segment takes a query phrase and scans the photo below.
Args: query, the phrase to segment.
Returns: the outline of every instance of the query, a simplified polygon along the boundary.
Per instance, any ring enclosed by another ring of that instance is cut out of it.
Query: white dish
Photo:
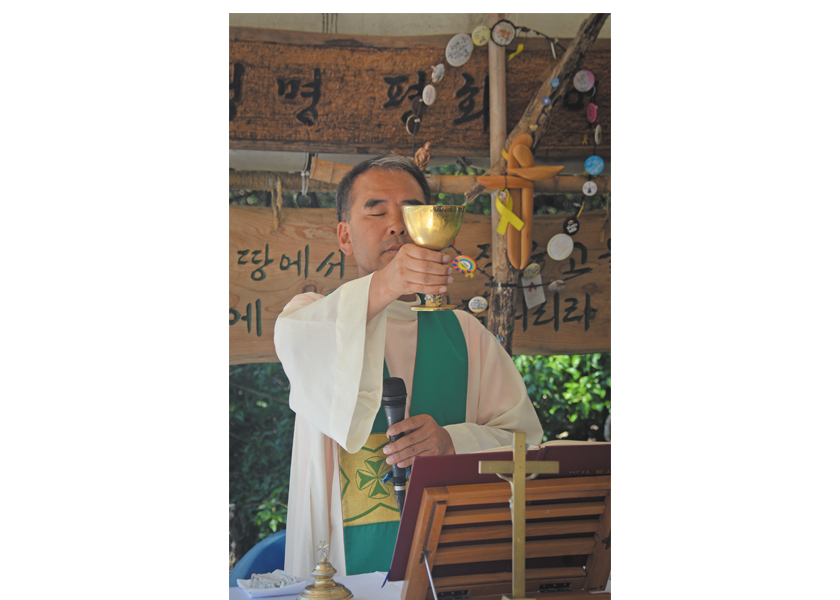
[[[258,598],[296,595],[305,589],[309,582],[305,580],[295,577],[295,583],[284,587],[264,589],[251,589],[251,583],[250,579],[237,579],[238,586],[243,589],[250,598]]]

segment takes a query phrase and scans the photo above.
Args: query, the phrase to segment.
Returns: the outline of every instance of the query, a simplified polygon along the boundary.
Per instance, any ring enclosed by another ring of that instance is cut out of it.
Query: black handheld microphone
[[[404,382],[401,378],[392,377],[384,380],[383,385],[382,403],[389,428],[405,418],[405,411],[407,394]],[[401,515],[405,498],[406,484],[405,469],[398,467],[396,463],[392,466],[393,482],[397,504]],[[401,433],[396,436],[389,436],[390,442],[395,442],[405,434]]]

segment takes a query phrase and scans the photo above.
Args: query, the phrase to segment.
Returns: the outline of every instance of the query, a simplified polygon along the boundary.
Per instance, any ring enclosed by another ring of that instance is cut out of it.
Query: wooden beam
[[[254,171],[230,171],[230,187],[236,189],[271,190],[270,176],[279,177],[285,189],[301,189],[300,173],[294,172],[289,173]],[[310,171],[311,183],[309,188],[315,191],[335,191],[340,180],[352,167],[320,159],[316,155],[313,159]],[[432,194],[441,193],[464,194],[477,183],[475,176],[463,175],[440,175],[427,173],[426,178]],[[562,174],[552,178],[534,182],[535,193],[544,194],[579,193],[584,182],[588,180],[588,176]],[[610,194],[610,176],[599,176],[591,178],[598,186],[599,193]]]
[[[265,42],[277,44],[299,45],[304,46],[321,45],[329,47],[345,47],[350,48],[367,47],[387,49],[396,48],[414,49],[418,46],[432,45],[444,48],[451,39],[453,34],[441,34],[417,36],[383,36],[335,34],[236,26],[229,26],[229,37],[231,41]],[[540,37],[528,37],[527,42],[528,46],[543,51],[550,52],[550,41]],[[611,51],[611,39],[605,38],[596,41],[592,49],[607,52]],[[558,41],[565,46],[572,40],[562,38]]]
[[[518,123],[509,134],[505,143],[505,151],[509,150],[514,140],[521,134],[528,133],[533,139],[532,151],[537,148],[545,135],[552,117],[562,104],[562,99],[571,88],[574,75],[580,68],[586,53],[593,44],[610,13],[593,13],[582,24],[577,35],[560,60],[552,69],[532,99]],[[493,165],[487,175],[498,175],[506,172],[506,160],[500,157]],[[466,202],[470,203],[485,189],[477,182],[466,192]],[[559,78],[559,86],[553,89],[551,82],[554,77]],[[545,96],[551,98],[550,104],[544,106],[542,100]]]
[[[584,183],[590,179],[587,175],[558,175],[552,178],[533,182],[535,194],[580,193]],[[426,175],[427,181],[433,194],[438,193],[465,194],[475,184],[476,180],[475,176],[461,175]],[[598,194],[610,194],[610,176],[598,176],[590,178],[598,185]]]

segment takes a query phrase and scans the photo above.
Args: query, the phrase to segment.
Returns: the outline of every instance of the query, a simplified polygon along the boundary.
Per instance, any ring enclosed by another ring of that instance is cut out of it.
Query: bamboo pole
[[[502,159],[502,152],[507,136],[506,93],[506,60],[504,47],[491,42],[488,46],[488,59],[490,114],[490,157],[493,164]],[[512,356],[513,340],[513,326],[515,315],[515,288],[495,285],[491,289],[487,329],[496,336],[508,354]],[[518,278],[518,272],[507,261],[507,236],[495,233],[501,217],[495,203],[491,201],[491,252],[493,268],[493,282],[514,285]],[[495,23],[504,18],[504,13],[488,14],[488,27],[492,28]]]
[[[302,188],[300,172],[229,171],[229,187],[233,189],[242,189],[272,191],[271,176],[281,182],[284,189],[297,191]],[[335,192],[341,177],[352,167],[320,160],[316,156],[313,160],[309,189],[318,192]],[[533,182],[535,193],[554,195],[564,193],[580,193],[582,186],[590,177],[581,175],[559,175],[552,178]],[[467,175],[445,175],[425,174],[432,194],[442,193],[457,194],[465,194],[476,182],[476,177]],[[598,176],[591,178],[598,186],[599,193],[610,194],[610,176]]]
[[[298,191],[302,190],[302,184],[300,172],[251,171],[229,171],[229,188],[234,189],[243,189],[267,191],[273,191],[277,188],[274,182],[279,181],[284,189]],[[334,192],[338,185],[319,181],[316,183],[314,178],[310,178],[309,190],[319,192]]]

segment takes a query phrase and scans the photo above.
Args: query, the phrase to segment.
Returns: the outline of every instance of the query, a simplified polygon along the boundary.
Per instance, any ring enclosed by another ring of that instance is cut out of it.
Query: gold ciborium
[[[464,212],[464,206],[420,205],[403,206],[403,215],[406,228],[413,242],[418,246],[436,251],[440,251],[448,247],[455,239],[460,229],[463,220]],[[441,294],[425,294],[425,305],[413,306],[412,310],[427,311],[452,310],[456,305],[444,305]]]

